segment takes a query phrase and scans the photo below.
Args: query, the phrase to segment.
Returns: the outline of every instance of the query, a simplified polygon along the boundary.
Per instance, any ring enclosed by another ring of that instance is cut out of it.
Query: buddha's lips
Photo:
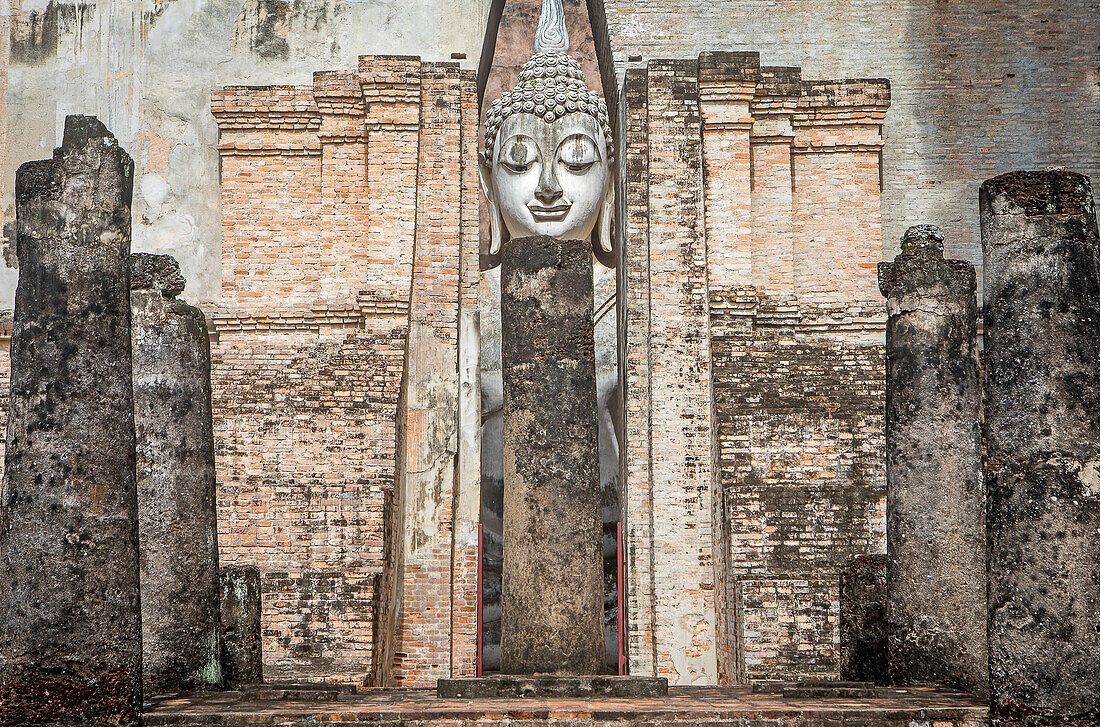
[[[526,205],[528,208],[535,220],[540,222],[561,221],[566,217],[571,207],[570,203],[565,203],[547,207],[531,204]]]

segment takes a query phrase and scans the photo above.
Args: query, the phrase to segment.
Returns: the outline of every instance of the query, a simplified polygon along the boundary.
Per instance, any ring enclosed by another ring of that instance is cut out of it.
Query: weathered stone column
[[[95,117],[67,117],[63,142],[52,159],[23,164],[16,177],[18,281],[11,346],[11,393],[3,490],[0,499],[0,688],[6,720],[28,724],[137,723],[141,697],[141,636],[129,291],[130,210],[133,162]]]
[[[217,687],[221,683],[218,554],[213,430],[212,426],[209,341],[203,312],[175,298],[185,287],[178,263],[170,256],[139,253],[130,256],[134,400],[137,443],[137,473],[140,544],[144,687],[147,695]]]
[[[1066,720],[1100,718],[1100,315],[1100,271],[1097,228],[1090,181],[1083,175],[1062,171],[1009,173],[983,183],[980,192],[981,228],[984,255],[985,425],[985,474],[988,497],[990,679],[993,716],[1022,720],[1025,715],[1042,715]]]
[[[238,688],[243,685],[262,682],[262,644],[261,621],[262,609],[260,575],[258,568],[251,566],[223,566],[220,572],[221,593],[222,651],[222,674],[226,688]]]
[[[988,690],[984,508],[985,502],[981,479],[980,385],[977,355],[977,316],[974,268],[964,261],[943,260],[943,233],[931,224],[911,227],[902,238],[902,250],[893,263],[880,263],[880,289],[887,298],[886,356],[887,576],[887,611],[891,679],[895,684],[934,683],[982,695]]]
[[[601,674],[604,662],[602,540],[593,326],[592,254],[589,243],[540,236],[515,239],[504,244],[501,269],[502,355],[504,402],[504,542],[501,671],[507,674]]]

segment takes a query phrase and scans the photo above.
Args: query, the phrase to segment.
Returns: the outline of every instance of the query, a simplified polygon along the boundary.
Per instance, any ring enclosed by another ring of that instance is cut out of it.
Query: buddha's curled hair
[[[569,113],[585,113],[596,119],[604,133],[610,162],[614,157],[614,144],[606,103],[597,93],[588,89],[579,63],[571,57],[563,53],[541,52],[531,58],[522,68],[517,86],[494,101],[486,116],[485,129],[485,157],[491,161],[497,136],[502,123],[513,114],[528,113],[537,116],[547,123],[551,123]]]

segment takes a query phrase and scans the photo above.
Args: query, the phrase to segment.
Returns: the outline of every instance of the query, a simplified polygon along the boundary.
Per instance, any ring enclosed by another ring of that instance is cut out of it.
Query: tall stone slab
[[[133,366],[141,577],[143,673],[146,694],[213,688],[221,684],[219,591],[215,461],[211,406],[210,349],[205,317],[200,310],[176,298],[185,285],[178,263],[171,256],[136,253],[130,257]]]
[[[848,681],[869,681],[881,684],[888,683],[889,667],[886,611],[887,601],[887,556],[883,554],[869,554],[856,557],[841,570],[839,586],[839,623],[840,679]]]
[[[220,613],[222,628],[222,671],[225,687],[232,689],[245,685],[262,682],[263,673],[261,628],[262,606],[261,581],[259,569],[254,566],[233,565],[222,567],[219,574],[220,586]]]
[[[1088,177],[1066,171],[1013,172],[984,182],[979,195],[984,258],[985,424],[987,506],[990,679],[993,717],[1014,725],[1034,716],[1051,718],[1042,724],[1080,724],[1084,719],[1100,720],[1100,488],[1100,267],[1094,202]]]
[[[943,258],[943,233],[933,225],[912,226],[902,238],[902,250],[892,263],[879,264],[879,286],[887,301],[886,353],[887,591],[890,673],[894,684],[935,683],[976,694],[987,694],[985,496],[981,480],[980,385],[977,351],[976,277],[972,264]]]
[[[592,251],[589,243],[540,236],[512,239],[503,245],[501,272],[502,351],[504,398],[504,540],[501,672],[511,674],[553,673],[579,675],[602,673],[604,660],[602,532],[593,325]]]
[[[0,507],[0,693],[6,720],[28,724],[138,723],[142,675],[134,416],[131,363],[129,247],[133,162],[105,126],[94,117],[68,116],[63,141],[51,160],[25,163],[17,172],[17,250],[20,268],[11,345],[11,390],[5,471]]]
[[[698,101],[702,124],[702,178],[704,193],[705,285],[708,299],[752,284],[754,255],[759,256],[752,244],[752,184],[750,133],[754,125],[750,110],[760,73],[759,52],[708,52],[700,55],[698,61]],[[723,577],[730,572],[730,529],[724,526],[726,505],[721,488],[714,488],[710,501],[712,510],[714,589],[716,679],[720,685],[744,681],[743,651],[738,642],[743,629],[738,622],[736,581]]]
[[[622,93],[620,128],[622,132],[619,193],[622,212],[620,216],[617,277],[620,388],[623,393],[622,414],[625,434],[620,456],[620,484],[621,520],[623,524],[626,656],[631,675],[651,675],[656,673],[656,647],[655,600],[653,574],[653,528],[652,469],[650,459],[651,422],[650,417],[652,362],[650,354],[650,294],[649,211],[648,81],[646,68],[626,69]]]

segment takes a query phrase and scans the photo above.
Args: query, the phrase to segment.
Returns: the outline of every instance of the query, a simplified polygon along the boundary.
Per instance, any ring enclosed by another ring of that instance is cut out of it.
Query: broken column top
[[[62,186],[56,180],[55,175],[59,162],[70,155],[80,153],[93,140],[100,140],[119,157],[122,177],[125,181],[119,190],[121,201],[126,207],[130,206],[132,195],[133,160],[119,145],[115,137],[96,116],[71,115],[66,117],[62,146],[54,149],[52,159],[30,161],[20,165],[16,178],[16,197],[22,199],[34,196],[56,199],[62,192]],[[88,197],[91,204],[110,193],[110,189],[103,189],[101,194]]]
[[[901,239],[902,254],[908,253],[910,254],[924,251],[931,252],[934,256],[942,258],[944,247],[944,233],[940,227],[930,224],[918,224],[910,227],[903,235]]]
[[[976,288],[976,275],[973,265],[963,260],[944,259],[944,234],[939,226],[928,224],[918,224],[910,227],[901,238],[901,252],[893,262],[878,263],[878,278],[880,292],[887,298],[900,296],[911,291],[916,286],[925,286],[937,278],[948,290],[964,295],[973,295]]]
[[[56,157],[61,151],[84,146],[90,139],[97,138],[109,139],[109,143],[117,143],[114,136],[96,116],[70,115],[66,117],[63,138],[62,147],[54,152]]]
[[[1052,214],[1078,216],[1089,219],[1095,216],[1090,180],[1085,175],[1063,169],[1051,169],[1040,171],[1016,171],[1004,174],[984,182],[980,189],[980,197],[984,207],[999,195],[1004,195],[1028,216],[1035,216]],[[993,209],[994,214],[1007,212],[1007,209]]]
[[[131,290],[156,290],[161,292],[165,298],[174,298],[184,291],[186,282],[181,272],[179,263],[170,255],[145,253],[134,253],[130,255],[131,279]]]

